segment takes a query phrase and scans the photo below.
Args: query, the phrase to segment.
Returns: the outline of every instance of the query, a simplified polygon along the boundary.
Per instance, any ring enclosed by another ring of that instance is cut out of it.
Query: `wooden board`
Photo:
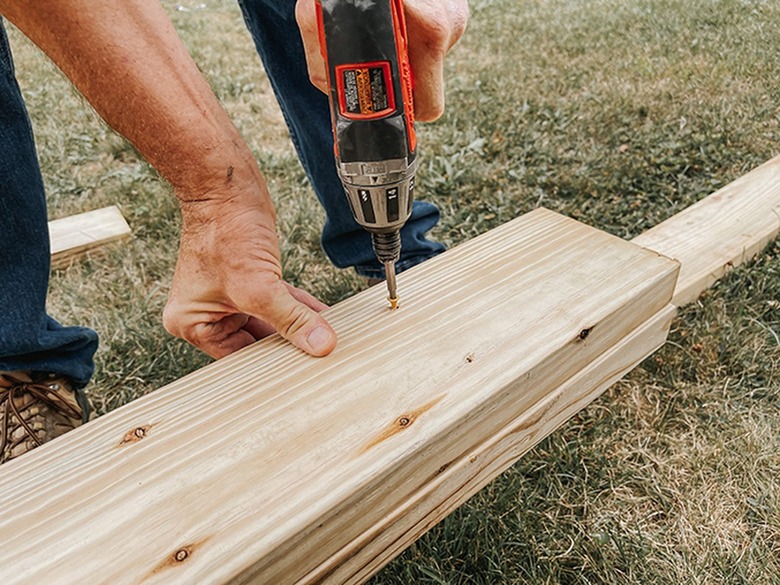
[[[120,211],[115,205],[100,209],[51,221],[48,223],[51,245],[51,262],[53,268],[61,268],[66,266],[81,255],[112,242],[128,237],[131,231]]]
[[[426,532],[588,404],[665,342],[671,322],[676,312],[670,305],[666,311],[661,312],[588,366],[520,415],[503,429],[497,429],[492,437],[449,466],[395,510],[358,536],[347,546],[302,580],[310,583],[355,584],[364,582]]]
[[[632,242],[681,261],[681,272],[673,302],[678,307],[696,299],[700,294],[733,267],[752,258],[780,233],[780,156],[772,159],[690,207],[634,238]]]
[[[359,582],[539,439],[663,341],[678,266],[668,259],[553,213],[539,209],[399,276],[403,307],[389,312],[379,286],[329,309],[327,316],[340,335],[340,346],[328,358],[311,358],[273,336],[111,413],[0,468],[1,583],[273,583],[316,582],[325,576]]]

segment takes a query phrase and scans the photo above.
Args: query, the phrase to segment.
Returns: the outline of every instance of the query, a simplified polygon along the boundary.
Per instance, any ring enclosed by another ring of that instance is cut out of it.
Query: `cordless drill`
[[[411,215],[417,158],[412,99],[412,84],[408,56],[403,0],[316,0],[321,52],[326,63],[337,169],[356,221],[371,234],[372,243],[377,259],[384,265],[390,305],[394,310],[398,303],[395,268],[401,249],[400,230]]]

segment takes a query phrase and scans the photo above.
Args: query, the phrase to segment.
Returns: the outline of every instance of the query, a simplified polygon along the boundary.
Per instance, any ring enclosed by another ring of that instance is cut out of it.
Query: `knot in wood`
[[[400,418],[399,417],[398,422],[399,426],[404,427],[410,425],[412,421],[410,417],[404,416]]]
[[[124,446],[124,445],[137,442],[148,436],[148,432],[152,425],[145,425],[137,427],[126,432],[126,433],[120,442],[118,446]]]
[[[578,336],[579,340],[584,340],[588,337],[591,332],[593,328],[593,327],[583,329]]]
[[[184,548],[179,550],[175,553],[174,558],[177,562],[182,562],[188,558],[190,553],[187,549]]]

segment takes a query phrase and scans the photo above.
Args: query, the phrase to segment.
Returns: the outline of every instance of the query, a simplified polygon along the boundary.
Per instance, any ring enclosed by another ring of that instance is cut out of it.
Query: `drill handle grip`
[[[326,66],[336,154],[339,162],[364,162],[408,158],[415,158],[416,138],[412,97],[412,81],[408,55],[403,0],[375,0],[371,2],[361,2],[354,0],[316,0],[321,49]]]

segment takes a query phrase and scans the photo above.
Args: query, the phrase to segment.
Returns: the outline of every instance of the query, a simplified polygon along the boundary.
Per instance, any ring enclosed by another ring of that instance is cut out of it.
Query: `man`
[[[12,22],[54,61],[107,122],[130,141],[171,185],[180,202],[182,217],[179,257],[163,319],[166,329],[218,359],[276,331],[311,356],[326,356],[336,345],[336,334],[319,312],[325,306],[309,294],[283,281],[272,205],[265,180],[250,151],[208,87],[157,0],[0,0],[0,14]],[[10,459],[88,420],[90,408],[83,389],[92,374],[97,335],[87,328],[63,327],[47,315],[45,305],[50,259],[44,191],[30,126],[16,80],[5,33],[0,24],[0,301],[3,313],[0,322],[0,462]],[[327,213],[322,246],[337,267],[352,266],[365,277],[382,277],[366,234],[354,223],[334,169],[327,98],[311,85],[324,89],[324,66],[320,56],[313,0],[246,0],[239,2],[287,120],[298,154]],[[463,32],[468,12],[465,0],[408,0],[406,9],[412,71],[416,79],[415,106],[419,120],[434,120],[443,110],[443,57]],[[424,237],[439,217],[435,206],[419,203],[402,234],[403,254],[398,266],[401,271],[439,252],[442,247]]]

